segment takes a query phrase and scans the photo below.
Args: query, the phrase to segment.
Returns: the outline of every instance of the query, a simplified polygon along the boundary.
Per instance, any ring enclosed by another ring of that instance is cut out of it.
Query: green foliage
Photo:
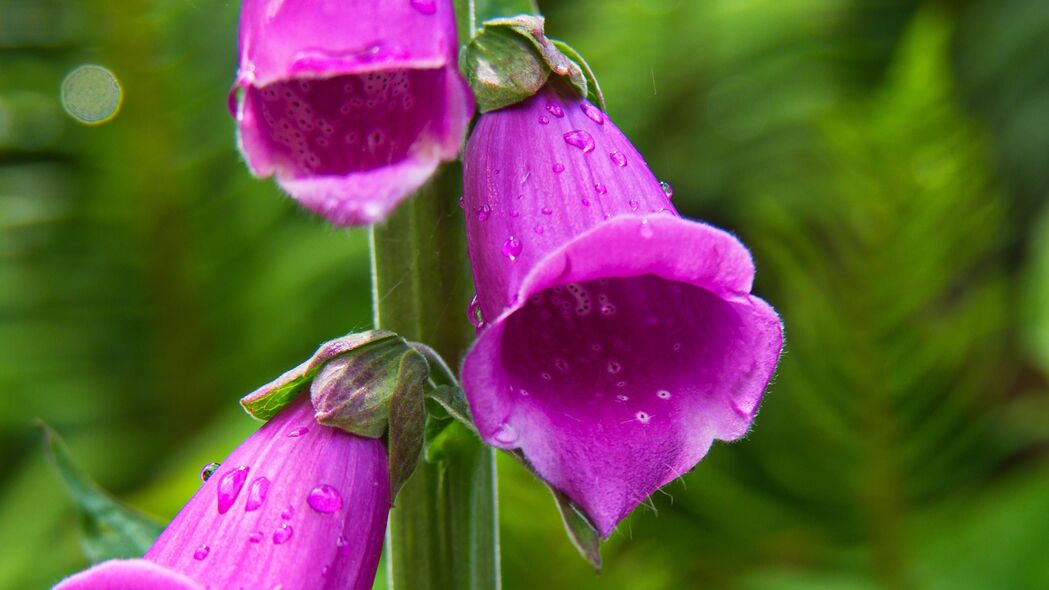
[[[68,493],[80,514],[84,532],[82,542],[85,553],[92,562],[96,563],[110,559],[139,557],[145,553],[163,530],[163,525],[153,519],[119,503],[98,486],[74,461],[68,449],[57,433],[42,424],[45,446],[50,458],[60,475]]]
[[[1049,585],[1043,548],[1049,543],[1049,385],[1049,219],[1045,216],[1049,39],[1040,0],[974,1],[954,5],[918,0],[711,0],[576,0],[543,3],[548,33],[582,51],[602,84],[611,114],[661,177],[673,182],[678,209],[737,232],[752,249],[758,268],[756,291],[785,315],[788,350],[751,435],[739,443],[715,445],[707,459],[623,524],[603,550],[604,570],[597,577],[568,541],[548,491],[510,458],[499,459],[504,588],[523,588],[1037,588]],[[235,400],[310,354],[318,342],[371,325],[366,234],[334,231],[298,209],[269,182],[251,179],[232,147],[233,128],[224,103],[234,67],[236,3],[6,0],[0,21],[0,346],[0,385],[4,392],[0,462],[0,587],[41,588],[84,565],[69,503],[38,448],[33,419],[41,416],[66,435],[90,474],[136,507],[170,518],[197,487],[200,464],[223,457],[252,427]],[[81,63],[98,63],[114,71],[126,91],[122,110],[112,122],[87,129],[63,115],[57,94],[64,74]],[[420,299],[423,310],[464,331],[469,279],[444,268],[407,268],[387,278],[424,294],[427,280],[455,283],[453,300]],[[425,333],[419,336],[457,365],[462,334]],[[445,202],[447,224],[419,237],[426,246],[461,231],[461,211]],[[473,435],[456,425],[436,445],[446,458]],[[413,248],[406,238],[387,234],[391,247]]]

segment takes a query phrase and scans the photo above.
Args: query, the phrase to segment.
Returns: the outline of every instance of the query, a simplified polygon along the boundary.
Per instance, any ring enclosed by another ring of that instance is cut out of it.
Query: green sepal
[[[460,53],[460,67],[475,97],[478,108],[482,113],[507,107],[534,95],[545,85],[551,74],[565,78],[581,97],[589,97],[587,75],[582,67],[559,49],[555,42],[545,36],[543,17],[535,15],[519,15],[511,17],[491,19],[484,22]],[[569,47],[572,54],[579,55]]]
[[[594,73],[585,59],[572,47],[561,40],[550,40],[559,51],[580,67],[586,82],[586,89],[585,98],[597,106],[603,111],[607,111],[603,95]]]
[[[600,537],[597,530],[590,521],[570,500],[564,493],[548,485],[557,505],[567,535],[581,555],[599,573],[602,566],[602,561],[600,553]]]
[[[390,415],[390,405],[394,397],[404,395],[406,389],[421,400],[427,379],[426,362],[421,355],[400,337],[379,339],[327,361],[310,383],[310,396],[315,412],[315,419],[320,424],[341,429],[352,434],[372,438],[380,438],[386,433]],[[418,373],[403,370],[407,362],[422,367]]]
[[[547,486],[554,499],[560,514],[567,535],[580,554],[598,573],[601,569],[602,563],[600,552],[600,537],[596,528],[582,511],[578,509],[564,493],[543,480],[528,461],[520,450],[512,450],[507,453]]]
[[[46,452],[60,474],[66,491],[72,499],[79,514],[83,528],[81,543],[84,553],[93,564],[111,559],[140,557],[150,548],[165,527],[160,522],[123,504],[104,491],[73,459],[66,445],[59,435],[49,427],[41,423],[40,427],[43,434]]]
[[[312,357],[295,368],[286,372],[275,380],[257,389],[240,400],[241,405],[250,415],[260,420],[269,420],[295,398],[311,381],[326,362],[345,353],[369,344],[391,338],[398,338],[395,333],[384,330],[371,330],[345,336],[322,344]]]
[[[425,406],[424,385],[427,379],[428,368],[426,360],[412,349],[402,355],[397,378],[397,383],[389,400],[388,411],[389,428],[387,444],[391,498],[396,498],[397,493],[415,470],[420,458],[423,446],[427,415]]]

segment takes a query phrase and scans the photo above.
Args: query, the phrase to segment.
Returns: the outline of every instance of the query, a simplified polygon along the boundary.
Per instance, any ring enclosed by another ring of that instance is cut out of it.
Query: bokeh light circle
[[[61,91],[61,101],[64,109],[72,117],[83,124],[96,125],[109,121],[116,116],[122,101],[122,89],[115,75],[107,69],[101,66],[88,64],[80,66],[71,71],[62,82]]]

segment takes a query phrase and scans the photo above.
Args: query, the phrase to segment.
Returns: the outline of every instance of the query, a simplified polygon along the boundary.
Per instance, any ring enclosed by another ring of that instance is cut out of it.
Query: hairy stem
[[[471,433],[453,421],[442,435],[444,451],[438,461],[422,462],[398,496],[390,518],[387,543],[390,588],[398,590],[488,589],[499,588],[499,553],[494,455]],[[373,296],[375,327],[392,330],[409,340],[425,342],[456,367],[473,336],[464,314],[471,291],[462,215],[455,202],[460,192],[461,166],[454,164],[444,166],[430,183],[400,207],[384,224],[372,228]]]

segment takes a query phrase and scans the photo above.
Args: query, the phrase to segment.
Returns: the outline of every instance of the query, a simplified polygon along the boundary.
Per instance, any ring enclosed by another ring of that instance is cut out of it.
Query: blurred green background
[[[507,460],[500,463],[505,588],[673,589],[1049,588],[1049,216],[1049,4],[1043,0],[918,1],[914,0],[559,0],[542,2],[551,35],[568,40],[590,60],[605,90],[610,113],[674,190],[681,212],[730,228],[752,248],[758,267],[756,291],[782,312],[789,336],[783,361],[751,435],[736,444],[717,444],[707,459],[624,522],[604,550],[606,569],[595,576],[567,542],[547,491]],[[225,98],[235,69],[236,2],[197,0],[0,0],[0,548],[0,588],[42,588],[87,564],[79,549],[76,517],[43,453],[33,421],[41,417],[65,435],[79,461],[109,489],[139,509],[169,519],[199,485],[198,467],[222,457],[256,426],[234,401],[309,355],[321,341],[371,324],[366,231],[335,231],[247,173],[236,152]],[[114,120],[98,126],[82,126],[63,112],[58,91],[66,73],[86,62],[108,67],[124,86],[124,104]]]

